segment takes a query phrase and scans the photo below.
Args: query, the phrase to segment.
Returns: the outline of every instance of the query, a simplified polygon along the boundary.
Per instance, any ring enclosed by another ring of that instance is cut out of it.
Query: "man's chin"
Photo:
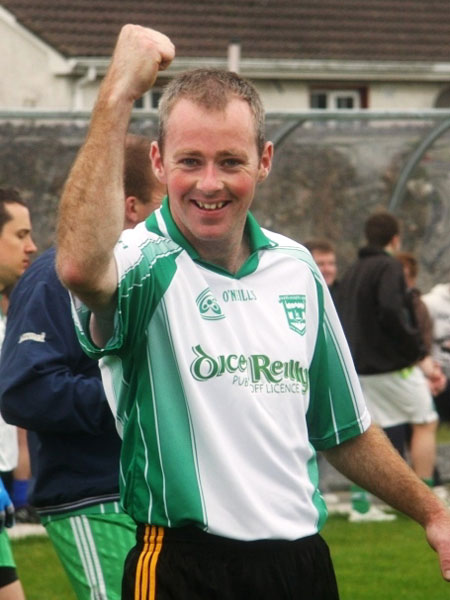
[[[9,284],[11,286],[15,285],[20,278],[25,272],[27,267],[22,267],[20,271],[11,276],[11,278]]]

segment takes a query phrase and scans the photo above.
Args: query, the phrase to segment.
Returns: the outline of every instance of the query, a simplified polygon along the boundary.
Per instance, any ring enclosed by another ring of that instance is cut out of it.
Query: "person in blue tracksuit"
[[[2,346],[6,324],[6,315],[9,302],[9,294],[13,286],[29,266],[31,257],[36,252],[37,248],[32,238],[32,226],[28,207],[17,190],[13,188],[0,188],[0,353]],[[13,478],[13,470],[17,467],[19,454],[16,428],[8,424],[0,416],[0,598],[6,598],[10,600],[25,600],[24,592],[18,576],[9,538],[4,528],[13,527],[15,514],[13,504],[10,497]]]
[[[11,295],[7,326],[0,367],[1,411],[6,421],[29,430],[32,466],[35,484],[29,501],[37,510],[78,597],[83,600],[94,597],[103,600],[119,600],[124,558],[135,541],[135,522],[119,507],[119,458],[121,442],[103,388],[97,361],[88,358],[79,345],[71,316],[69,295],[58,279],[55,268],[55,249],[51,248],[43,253],[31,266]],[[142,220],[160,204],[165,189],[153,178],[148,156],[150,141],[140,136],[128,135],[125,171],[125,226],[130,227]]]

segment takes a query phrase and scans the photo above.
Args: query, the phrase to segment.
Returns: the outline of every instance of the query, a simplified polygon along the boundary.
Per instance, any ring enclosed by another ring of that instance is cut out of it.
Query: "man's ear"
[[[138,223],[140,219],[138,212],[136,209],[137,204],[139,201],[136,196],[127,196],[125,199],[125,227],[127,228],[132,227]]]
[[[260,159],[258,177],[258,181],[261,182],[266,179],[270,172],[271,168],[274,150],[273,142],[266,142],[262,155]]]
[[[401,248],[401,236],[399,233],[394,235],[390,243],[392,247],[395,252],[399,251]]]
[[[154,140],[151,144],[150,152],[149,156],[152,164],[153,171],[156,177],[160,183],[166,184],[166,181],[164,168],[161,154],[158,143]]]

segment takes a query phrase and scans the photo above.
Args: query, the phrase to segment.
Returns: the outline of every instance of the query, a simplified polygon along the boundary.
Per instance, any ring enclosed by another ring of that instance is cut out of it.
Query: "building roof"
[[[134,23],[154,28],[168,35],[176,45],[178,57],[225,57],[230,40],[238,38],[241,43],[242,57],[259,59],[316,60],[422,61],[449,62],[448,41],[450,37],[450,3],[446,0],[231,0],[227,2],[216,0],[158,0],[4,0],[1,5],[16,17],[17,21],[66,57],[109,57],[120,29],[125,23]]]

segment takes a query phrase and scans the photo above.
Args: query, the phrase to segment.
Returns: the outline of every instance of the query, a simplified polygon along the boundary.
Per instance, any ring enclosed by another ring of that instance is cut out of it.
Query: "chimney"
[[[228,46],[228,70],[237,73],[239,73],[240,68],[240,64],[241,46],[239,38],[233,38],[230,42]]]

